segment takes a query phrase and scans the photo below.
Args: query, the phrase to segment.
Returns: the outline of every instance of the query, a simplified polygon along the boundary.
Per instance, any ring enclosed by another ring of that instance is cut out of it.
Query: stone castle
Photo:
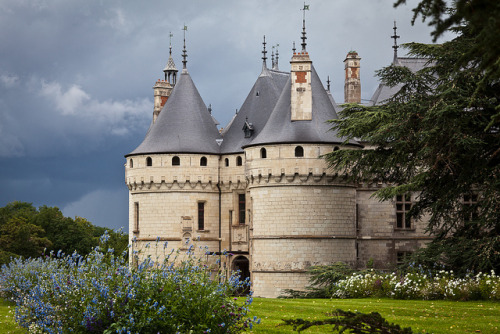
[[[165,80],[158,80],[154,87],[153,121],[142,143],[126,156],[125,180],[129,190],[129,232],[139,245],[158,240],[168,241],[168,248],[185,249],[190,245],[205,246],[213,253],[229,252],[222,264],[227,271],[240,270],[243,277],[250,277],[255,296],[278,297],[284,289],[303,289],[308,283],[307,269],[314,265],[326,265],[341,261],[358,268],[372,265],[376,268],[391,268],[431,239],[424,233],[425,223],[408,220],[405,214],[412,206],[412,195],[398,197],[391,201],[381,202],[370,196],[384,184],[377,183],[351,184],[329,169],[322,155],[338,149],[366,149],[367,144],[353,141],[345,143],[326,121],[337,118],[339,107],[320,80],[307,49],[304,22],[301,51],[294,50],[290,62],[290,73],[278,69],[278,53],[268,68],[264,41],[262,70],[238,112],[224,129],[219,131],[210,110],[203,101],[187,69],[185,38],[183,54],[183,68],[179,75],[171,55],[164,70]],[[352,50],[345,59],[345,102],[361,103],[360,57]],[[423,60],[397,57],[396,31],[393,63],[416,70],[425,65]],[[391,96],[399,88],[380,85],[370,103],[377,104]]]

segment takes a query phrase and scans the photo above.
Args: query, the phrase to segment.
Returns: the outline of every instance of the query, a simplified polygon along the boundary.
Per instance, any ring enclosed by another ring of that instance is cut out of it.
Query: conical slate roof
[[[233,118],[223,134],[223,142],[221,146],[221,153],[226,154],[243,152],[242,146],[246,145],[260,133],[267,121],[272,111],[289,76],[289,73],[270,70],[264,67],[261,74],[260,74],[239,111],[237,115]],[[245,138],[245,134],[243,128],[246,122],[251,123],[253,130],[252,134],[249,138]]]
[[[287,82],[279,99],[263,130],[249,143],[245,146],[251,146],[267,144],[290,143],[323,143],[342,144],[344,140],[338,137],[336,132],[331,130],[332,125],[326,122],[329,120],[338,118],[332,99],[328,95],[323,86],[313,66],[312,67],[312,76],[311,80],[312,98],[312,120],[308,121],[291,121],[291,81],[289,77]],[[354,140],[350,144],[359,145]]]
[[[183,70],[170,96],[155,122],[150,128],[143,141],[136,149],[126,156],[144,154],[171,153],[185,153],[220,154],[220,148],[215,139],[221,138],[216,126],[189,74],[186,70]]]

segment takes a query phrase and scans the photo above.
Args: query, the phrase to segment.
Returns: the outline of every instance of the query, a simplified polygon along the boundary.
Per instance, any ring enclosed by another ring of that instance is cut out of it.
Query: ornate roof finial
[[[266,47],[265,35],[264,34],[263,43],[263,52],[262,50],[263,58],[262,56],[263,63],[263,67],[266,68],[267,68],[266,62],[267,58],[266,55],[267,54]]]
[[[302,51],[305,52],[306,50],[306,41],[307,37],[306,36],[305,19],[305,11],[308,10],[309,10],[309,5],[306,5],[304,1],[304,5],[303,9],[301,9],[303,12],[303,25],[302,38],[301,36],[302,41],[301,46],[302,44]]]
[[[209,104],[208,111],[211,115],[212,113],[212,108],[211,104]]]
[[[394,35],[390,37],[394,39],[394,46],[391,47],[394,49],[394,58],[393,63],[396,63],[397,61],[398,56],[397,54],[397,50],[399,47],[397,43],[397,39],[401,37],[397,35],[397,30],[396,21],[394,21],[394,28],[393,26],[394,31]]]
[[[295,41],[293,42],[293,46],[292,50],[295,55],[296,52]]]
[[[275,64],[275,54],[274,49],[275,51],[275,46],[272,46],[272,68],[274,68]]]
[[[327,78],[327,91],[330,92],[330,81],[331,83],[329,76]]]
[[[279,72],[279,62],[278,64],[279,58],[279,52],[278,50],[279,44],[276,44],[276,51],[275,55],[276,55],[275,59],[275,63],[273,67],[274,70],[278,70]]]
[[[187,27],[185,24],[182,30],[184,31],[184,40],[183,53],[182,55],[183,59],[182,64],[183,62],[183,70],[187,69],[186,65],[187,63],[187,59],[186,42],[186,35]]]
[[[169,34],[169,53],[170,57],[172,53],[172,39],[173,35],[170,31]]]

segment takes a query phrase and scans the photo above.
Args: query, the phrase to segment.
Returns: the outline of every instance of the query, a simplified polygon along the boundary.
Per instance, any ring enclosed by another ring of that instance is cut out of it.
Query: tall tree
[[[340,119],[332,121],[334,126],[345,139],[357,139],[369,143],[372,149],[356,150],[339,150],[328,154],[327,159],[333,169],[346,173],[353,182],[376,179],[389,185],[374,194],[383,201],[408,192],[416,192],[419,196],[409,215],[417,219],[428,213],[430,217],[428,230],[435,238],[423,258],[432,261],[439,261],[457,270],[477,270],[500,269],[500,139],[498,114],[500,97],[500,80],[490,71],[485,71],[481,53],[463,63],[463,57],[482,40],[478,30],[466,23],[460,27],[455,27],[459,37],[439,45],[407,44],[410,55],[429,59],[428,66],[417,73],[412,73],[407,67],[389,66],[377,72],[383,82],[390,86],[401,84],[403,88],[383,105],[371,106],[349,105],[342,111]],[[463,66],[457,67],[462,62]]]

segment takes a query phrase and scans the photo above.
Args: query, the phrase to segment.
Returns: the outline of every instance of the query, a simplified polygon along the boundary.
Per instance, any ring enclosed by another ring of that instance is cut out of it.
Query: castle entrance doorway
[[[247,278],[250,279],[249,262],[249,260],[244,256],[238,256],[233,260],[232,265],[232,270],[235,271],[239,271],[240,279],[242,281],[246,280]],[[241,294],[247,294],[249,291],[249,287],[247,287],[238,292]]]

